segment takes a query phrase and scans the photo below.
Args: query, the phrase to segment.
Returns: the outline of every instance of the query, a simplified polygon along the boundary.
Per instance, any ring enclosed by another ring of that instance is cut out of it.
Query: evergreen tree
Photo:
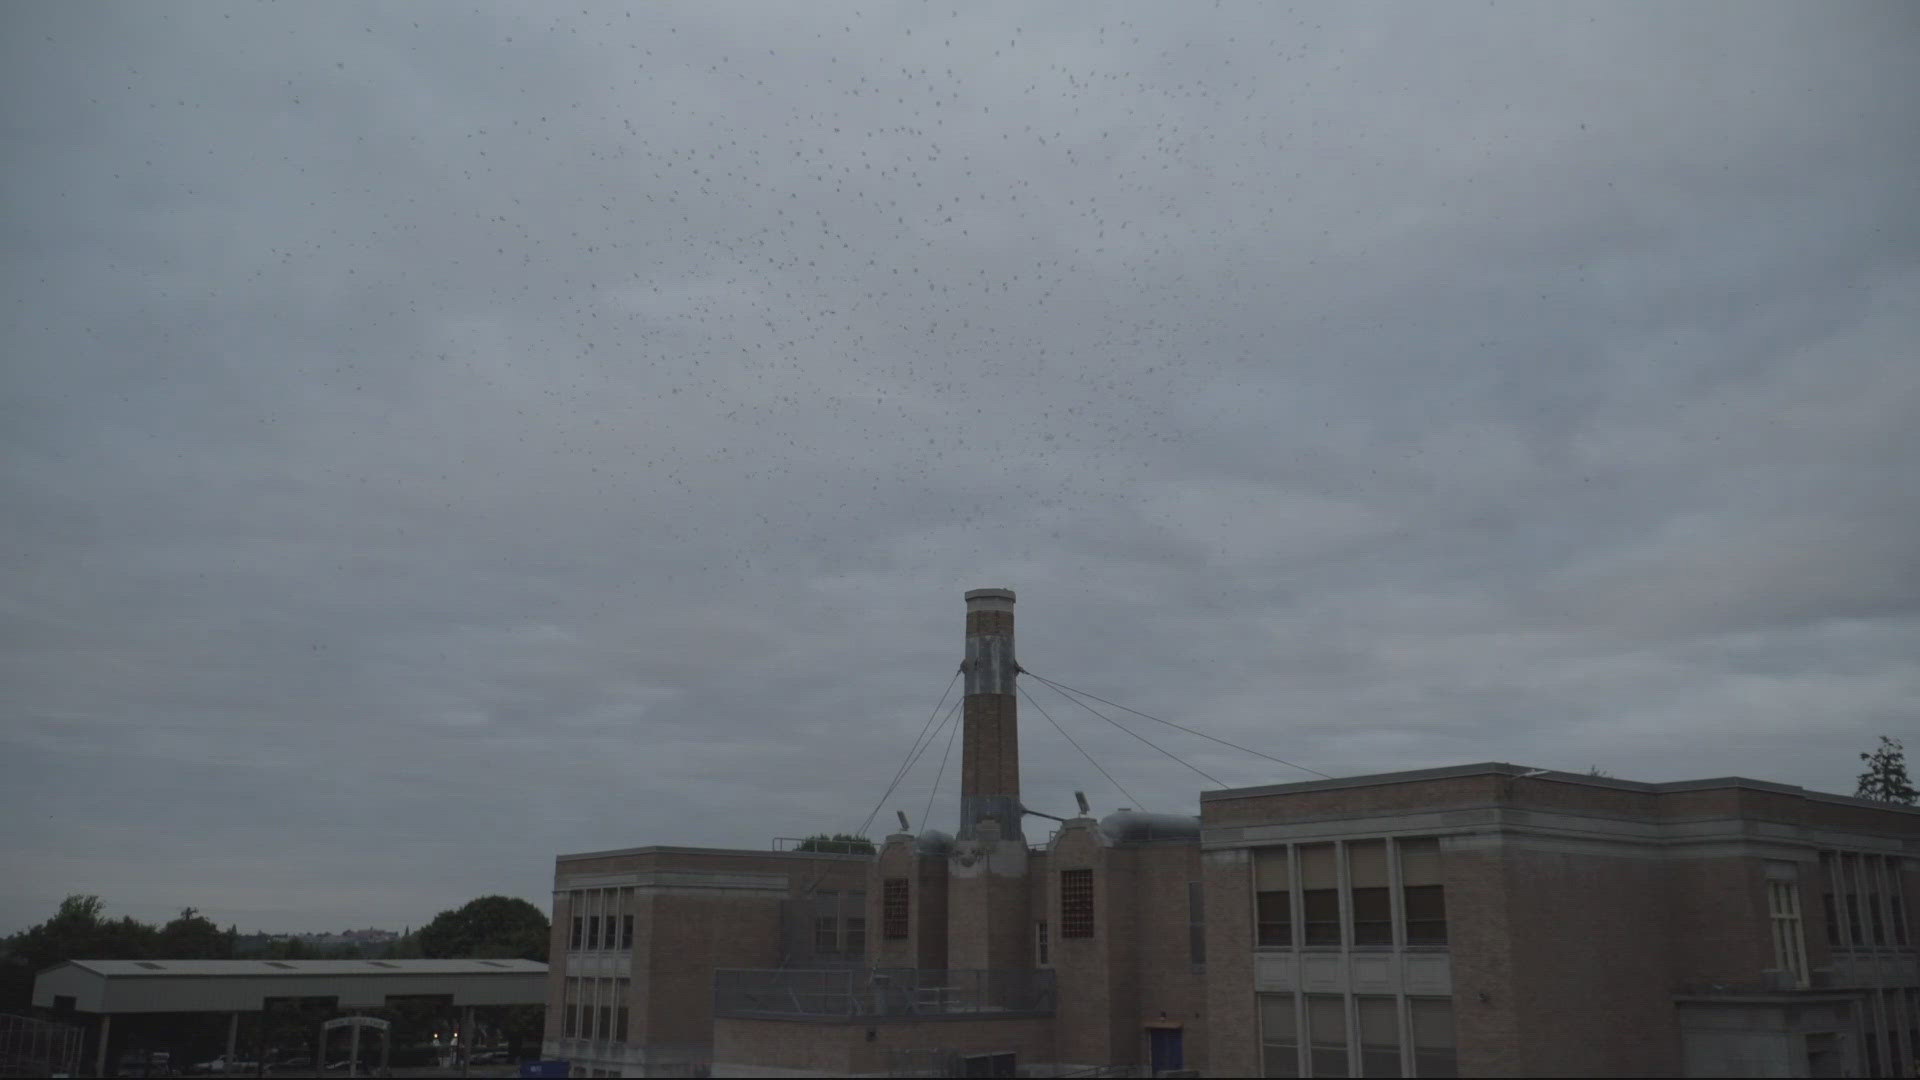
[[[1867,767],[1858,780],[1857,797],[1910,806],[1915,804],[1917,793],[1910,780],[1905,763],[1902,743],[1896,739],[1881,735],[1879,748],[1871,753],[1860,753],[1860,759],[1867,762]]]

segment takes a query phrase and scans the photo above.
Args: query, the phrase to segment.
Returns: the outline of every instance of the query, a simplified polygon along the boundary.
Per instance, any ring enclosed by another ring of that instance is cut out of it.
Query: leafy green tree
[[[233,954],[233,938],[191,907],[182,910],[179,916],[159,929],[156,939],[156,951],[162,958],[183,959],[231,959]]]
[[[30,1009],[33,979],[40,971],[66,961],[80,959],[149,959],[157,957],[159,929],[126,916],[114,921],[104,918],[104,905],[97,895],[75,894],[64,899],[51,919],[7,938],[0,963],[0,1007],[22,1012]]]
[[[396,943],[396,951],[417,951],[417,955],[429,958],[525,959],[544,962],[548,959],[550,923],[544,911],[522,899],[493,895],[475,899],[456,910],[443,911],[409,939]],[[544,1022],[544,1007],[536,1005],[502,1007],[493,1019],[507,1040],[510,1055],[518,1060],[527,1041],[538,1042]]]
[[[870,838],[854,834],[838,833],[831,834],[821,833],[809,836],[802,840],[795,850],[803,852],[856,853],[873,854],[877,849]]]
[[[546,962],[548,954],[550,923],[542,909],[522,899],[494,895],[476,898],[457,910],[443,911],[417,933],[417,941],[421,956],[429,958],[469,958],[492,959],[518,958]]]
[[[1867,768],[1858,779],[1857,797],[1910,806],[1915,804],[1917,793],[1909,777],[1904,758],[1904,749],[1900,740],[1882,735],[1879,748],[1871,753],[1862,752],[1859,759],[1867,762]]]

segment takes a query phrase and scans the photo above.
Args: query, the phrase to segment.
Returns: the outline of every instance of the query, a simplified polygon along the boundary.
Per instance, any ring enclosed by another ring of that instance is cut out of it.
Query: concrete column
[[[106,1076],[105,1072],[110,1034],[111,1014],[102,1014],[98,1034],[95,1076]]]
[[[229,1062],[233,1060],[236,1053],[238,1029],[239,1012],[231,1013],[225,1051],[225,1060]]]
[[[469,1074],[469,1067],[473,1052],[474,1028],[474,1015],[472,1006],[467,1006],[464,1011],[460,1030],[458,1047],[461,1058],[461,1076],[465,1079]]]
[[[358,1077],[359,1050],[361,1025],[355,1024],[351,1026],[349,1063],[348,1072],[349,1077]]]

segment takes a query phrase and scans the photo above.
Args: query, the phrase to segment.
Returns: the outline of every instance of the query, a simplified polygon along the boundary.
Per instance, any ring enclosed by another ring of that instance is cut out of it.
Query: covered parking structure
[[[428,1001],[465,1011],[469,1032],[474,1007],[545,1004],[548,965],[535,960],[78,960],[62,963],[37,974],[32,1003],[59,1013],[95,1016],[95,1075],[105,1075],[113,1018],[121,1015],[203,1013],[228,1014],[227,1058],[234,1059],[240,1016],[265,1013],[274,1002],[327,1003],[336,1011],[383,1008],[399,1003]]]

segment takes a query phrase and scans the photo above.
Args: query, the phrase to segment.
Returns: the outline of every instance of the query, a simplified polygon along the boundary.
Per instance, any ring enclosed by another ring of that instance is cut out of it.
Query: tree
[[[189,907],[182,910],[179,916],[159,929],[156,941],[156,950],[161,958],[182,959],[232,959],[233,939],[193,908]]]
[[[877,849],[869,837],[843,833],[826,834],[826,832],[809,836],[802,840],[795,850],[802,852],[848,853],[873,854]]]
[[[1915,804],[1917,793],[1910,780],[1904,759],[1904,749],[1900,740],[1881,735],[1879,748],[1875,752],[1859,754],[1860,759],[1867,762],[1867,769],[1859,776],[1856,797],[1910,806]]]
[[[456,910],[444,911],[410,937],[420,956],[431,958],[524,959],[545,962],[548,958],[550,922],[538,907],[522,899],[494,895],[477,898]],[[505,1006],[497,1015],[498,1025],[508,1042],[510,1055],[518,1061],[524,1043],[539,1041],[544,1023],[544,1006]]]
[[[516,958],[545,962],[548,955],[550,924],[545,914],[536,906],[522,899],[494,895],[477,898],[456,910],[443,911],[417,933],[417,941],[421,956],[429,958],[476,958],[493,959]]]
[[[127,917],[112,921],[103,917],[104,905],[97,895],[73,894],[64,899],[51,919],[8,937],[0,964],[0,1010],[27,1011],[30,1007],[33,981],[37,973],[60,963],[80,959],[155,959],[159,933],[156,927]]]

